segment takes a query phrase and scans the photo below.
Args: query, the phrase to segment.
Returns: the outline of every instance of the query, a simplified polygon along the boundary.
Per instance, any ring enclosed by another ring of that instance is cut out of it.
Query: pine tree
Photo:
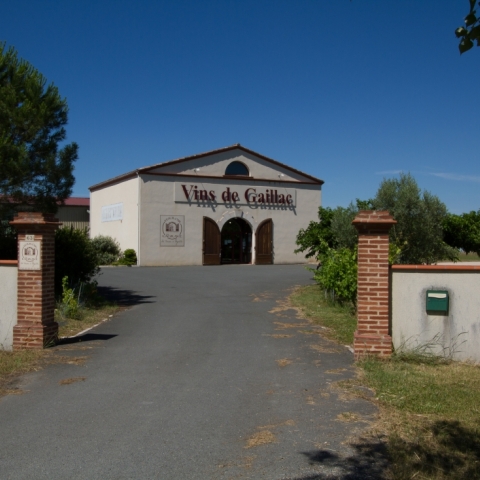
[[[13,47],[7,49],[5,43],[0,43],[0,194],[4,200],[9,199],[19,203],[31,205],[33,209],[45,212],[55,212],[57,208],[57,201],[62,201],[70,195],[75,181],[73,174],[74,163],[78,157],[78,145],[73,142],[60,148],[66,137],[66,132],[64,127],[67,123],[68,109],[66,99],[61,98],[57,88],[52,84],[47,85],[45,77],[26,61],[18,58],[17,53]]]

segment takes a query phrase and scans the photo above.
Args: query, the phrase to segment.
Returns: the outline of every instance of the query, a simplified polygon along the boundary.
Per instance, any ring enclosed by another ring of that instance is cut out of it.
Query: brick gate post
[[[386,357],[392,353],[392,340],[389,334],[389,233],[390,229],[396,222],[387,211],[360,211],[352,223],[356,228],[359,234],[358,249],[358,275],[357,298],[357,328],[354,339],[354,354],[356,359],[368,354],[373,354]]]
[[[10,224],[15,228],[18,234],[18,273],[17,288],[18,292],[17,309],[17,324],[13,329],[13,349],[40,349],[57,341],[58,335],[58,325],[54,320],[55,298],[54,289],[55,243],[54,245],[55,231],[60,224],[53,214],[48,214],[33,212],[20,212]]]

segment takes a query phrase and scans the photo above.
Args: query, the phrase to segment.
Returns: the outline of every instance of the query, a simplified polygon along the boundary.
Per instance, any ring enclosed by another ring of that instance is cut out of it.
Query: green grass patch
[[[398,480],[417,479],[448,480],[480,479],[480,366],[457,362],[442,358],[410,352],[396,355],[386,360],[367,358],[359,363],[359,378],[342,382],[337,385],[356,395],[365,395],[361,387],[368,387],[374,390],[380,409],[379,420],[372,430],[374,438],[385,438],[391,467],[387,478]],[[327,333],[330,338],[344,344],[352,343],[356,322],[355,314],[348,308],[337,305],[327,300],[318,285],[298,288],[291,297],[292,304],[314,323],[328,327]]]
[[[404,358],[400,355],[389,360],[367,359],[358,364],[362,367],[364,383],[375,390],[378,400],[382,406],[381,423],[388,439],[388,450],[392,463],[392,478],[404,480],[412,478],[431,479],[451,479],[480,478],[480,366],[413,355]]]
[[[353,344],[353,335],[356,328],[356,317],[351,307],[342,305],[336,304],[327,299],[323,291],[319,285],[310,285],[301,287],[294,292],[290,298],[292,305],[300,309],[303,315],[315,324],[326,327],[325,336],[342,344],[347,345]]]
[[[409,413],[440,416],[444,419],[464,421],[468,424],[473,424],[480,421],[480,367],[468,364],[455,362],[437,361],[427,358],[425,362],[420,358],[415,360],[411,359],[406,360],[394,356],[391,360],[381,361],[374,359],[363,360],[360,364],[364,371],[367,382],[377,393],[378,399],[384,403]]]

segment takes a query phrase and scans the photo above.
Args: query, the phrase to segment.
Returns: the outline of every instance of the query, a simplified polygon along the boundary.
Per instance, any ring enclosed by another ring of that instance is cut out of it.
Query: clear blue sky
[[[77,141],[81,153],[76,165],[75,196],[88,196],[91,185],[136,168],[238,143],[325,180],[323,206],[347,205],[352,199],[373,197],[382,178],[411,171],[421,187],[439,196],[453,213],[480,209],[479,108],[480,49],[474,49],[460,57],[454,32],[468,11],[468,0],[234,0],[173,0],[169,1],[79,0],[19,0],[3,2],[0,20],[0,38],[16,48],[20,56],[33,64],[48,80],[56,84],[69,105],[68,141]]]

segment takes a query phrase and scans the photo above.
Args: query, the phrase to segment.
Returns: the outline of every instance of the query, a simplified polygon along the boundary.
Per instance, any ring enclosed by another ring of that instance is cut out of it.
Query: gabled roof
[[[70,197],[66,199],[65,198],[63,205],[64,206],[84,206],[89,207],[90,205],[90,198],[88,197]],[[61,205],[60,202],[59,205]]]
[[[90,197],[68,197],[63,202],[57,201],[57,206],[83,206],[90,207]],[[0,203],[18,204],[22,202],[15,201],[12,197],[7,197],[3,195],[0,195]]]
[[[235,144],[230,146],[202,153],[156,164],[140,168],[99,183],[89,187],[89,190],[95,190],[104,186],[134,177],[142,173],[147,173],[157,168],[194,160],[205,157],[238,149],[255,156],[275,165],[305,177],[310,180],[312,184],[317,184],[322,185],[324,181],[287,165],[272,159],[240,145],[241,144]],[[285,182],[292,183],[292,181],[283,181],[279,180],[279,182]],[[252,179],[251,177],[249,178],[245,178],[245,180]],[[202,177],[202,175],[197,175],[197,177]]]

